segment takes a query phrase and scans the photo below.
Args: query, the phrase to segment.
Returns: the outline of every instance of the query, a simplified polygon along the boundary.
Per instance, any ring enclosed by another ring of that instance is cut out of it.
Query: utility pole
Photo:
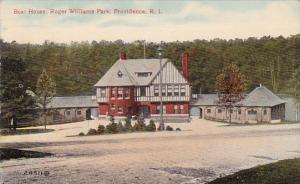
[[[146,40],[144,40],[144,51],[143,49],[144,53],[144,59],[146,59]]]
[[[159,130],[163,130],[165,129],[163,117],[163,108],[162,93],[162,81],[163,77],[162,66],[162,49],[160,45],[157,50],[158,51],[158,55],[160,64],[160,80],[159,87],[160,91],[159,89],[160,101],[160,119]]]

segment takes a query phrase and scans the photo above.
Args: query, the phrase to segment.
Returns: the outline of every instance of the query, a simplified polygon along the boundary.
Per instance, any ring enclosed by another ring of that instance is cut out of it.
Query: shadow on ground
[[[34,151],[21,150],[17,149],[5,148],[0,148],[0,161],[5,160],[21,158],[37,158],[49,156],[54,155],[51,153],[46,153]]]
[[[55,130],[53,129],[39,129],[35,128],[37,129],[25,129],[9,130],[2,130],[0,133],[0,135],[4,136],[15,135],[30,134],[45,133],[51,132]]]

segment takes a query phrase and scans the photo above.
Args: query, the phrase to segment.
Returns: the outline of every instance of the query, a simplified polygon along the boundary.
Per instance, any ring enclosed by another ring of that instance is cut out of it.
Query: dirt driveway
[[[26,135],[4,136],[0,138],[0,147],[7,147],[44,152],[53,153],[54,156],[38,158],[6,160],[0,162],[0,183],[114,183],[118,184],[125,183],[203,183],[219,176],[257,165],[273,162],[282,159],[300,157],[300,124],[241,126],[229,126],[225,124],[204,120],[194,119],[190,124],[170,124],[175,128],[180,127],[182,131],[146,133],[139,133],[76,137],[71,137],[81,132],[86,132],[90,128],[96,128],[100,123],[105,124],[106,122],[96,120],[60,125],[47,126],[55,131],[46,133]]]

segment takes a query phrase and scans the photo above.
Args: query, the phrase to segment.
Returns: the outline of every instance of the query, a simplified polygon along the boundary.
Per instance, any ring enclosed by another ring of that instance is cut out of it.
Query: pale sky
[[[3,40],[9,42],[14,40],[20,43],[42,43],[47,40],[63,43],[68,43],[71,41],[113,40],[121,39],[125,41],[144,40],[157,42],[162,41],[179,41],[199,39],[212,39],[216,38],[227,39],[269,36],[277,37],[281,35],[285,37],[300,33],[300,1],[269,1],[265,0],[261,1],[257,0],[241,1],[234,0],[230,1],[195,1],[197,0],[190,1],[168,0],[163,2],[158,0],[122,1],[113,0],[107,1],[85,0],[26,0],[0,0],[1,12],[1,30],[0,35]],[[43,10],[55,9],[58,10],[67,10],[73,8],[88,10],[106,9],[112,12],[115,9],[142,9],[146,10],[150,9],[161,10],[162,14],[132,15],[127,14],[123,15],[110,14],[102,15],[97,14],[89,15],[75,14],[57,15],[50,14],[42,15],[34,15],[28,14],[28,9]],[[14,14],[14,9],[21,10],[25,10],[27,14]]]

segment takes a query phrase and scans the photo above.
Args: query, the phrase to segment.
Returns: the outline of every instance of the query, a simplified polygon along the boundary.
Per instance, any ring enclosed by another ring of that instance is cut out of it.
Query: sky
[[[216,38],[228,39],[269,36],[268,35],[276,37],[280,35],[286,37],[300,33],[300,1],[287,0],[283,1],[253,0],[245,1],[230,0],[213,0],[205,1],[187,0],[183,1],[175,0],[167,0],[163,1],[155,0],[143,0],[135,1],[125,0],[121,1],[113,0],[45,0],[0,0],[0,35],[3,40],[9,42],[14,40],[20,43],[42,43],[46,40],[62,43],[69,43],[73,41],[111,40],[112,41],[120,39],[129,42],[136,40],[143,40],[156,42],[165,41],[182,41],[198,39],[204,39],[208,40]],[[160,8],[160,14],[113,14],[114,9],[123,10],[129,9],[150,11],[148,9],[154,9],[157,13]],[[68,12],[70,8],[86,10],[95,10],[100,9],[110,11],[110,14],[72,14]],[[64,10],[68,13],[62,15],[54,14],[49,14],[50,9],[59,10]],[[39,10],[45,10],[47,14],[29,14],[28,9]],[[27,12],[24,14],[15,13],[15,10]]]

